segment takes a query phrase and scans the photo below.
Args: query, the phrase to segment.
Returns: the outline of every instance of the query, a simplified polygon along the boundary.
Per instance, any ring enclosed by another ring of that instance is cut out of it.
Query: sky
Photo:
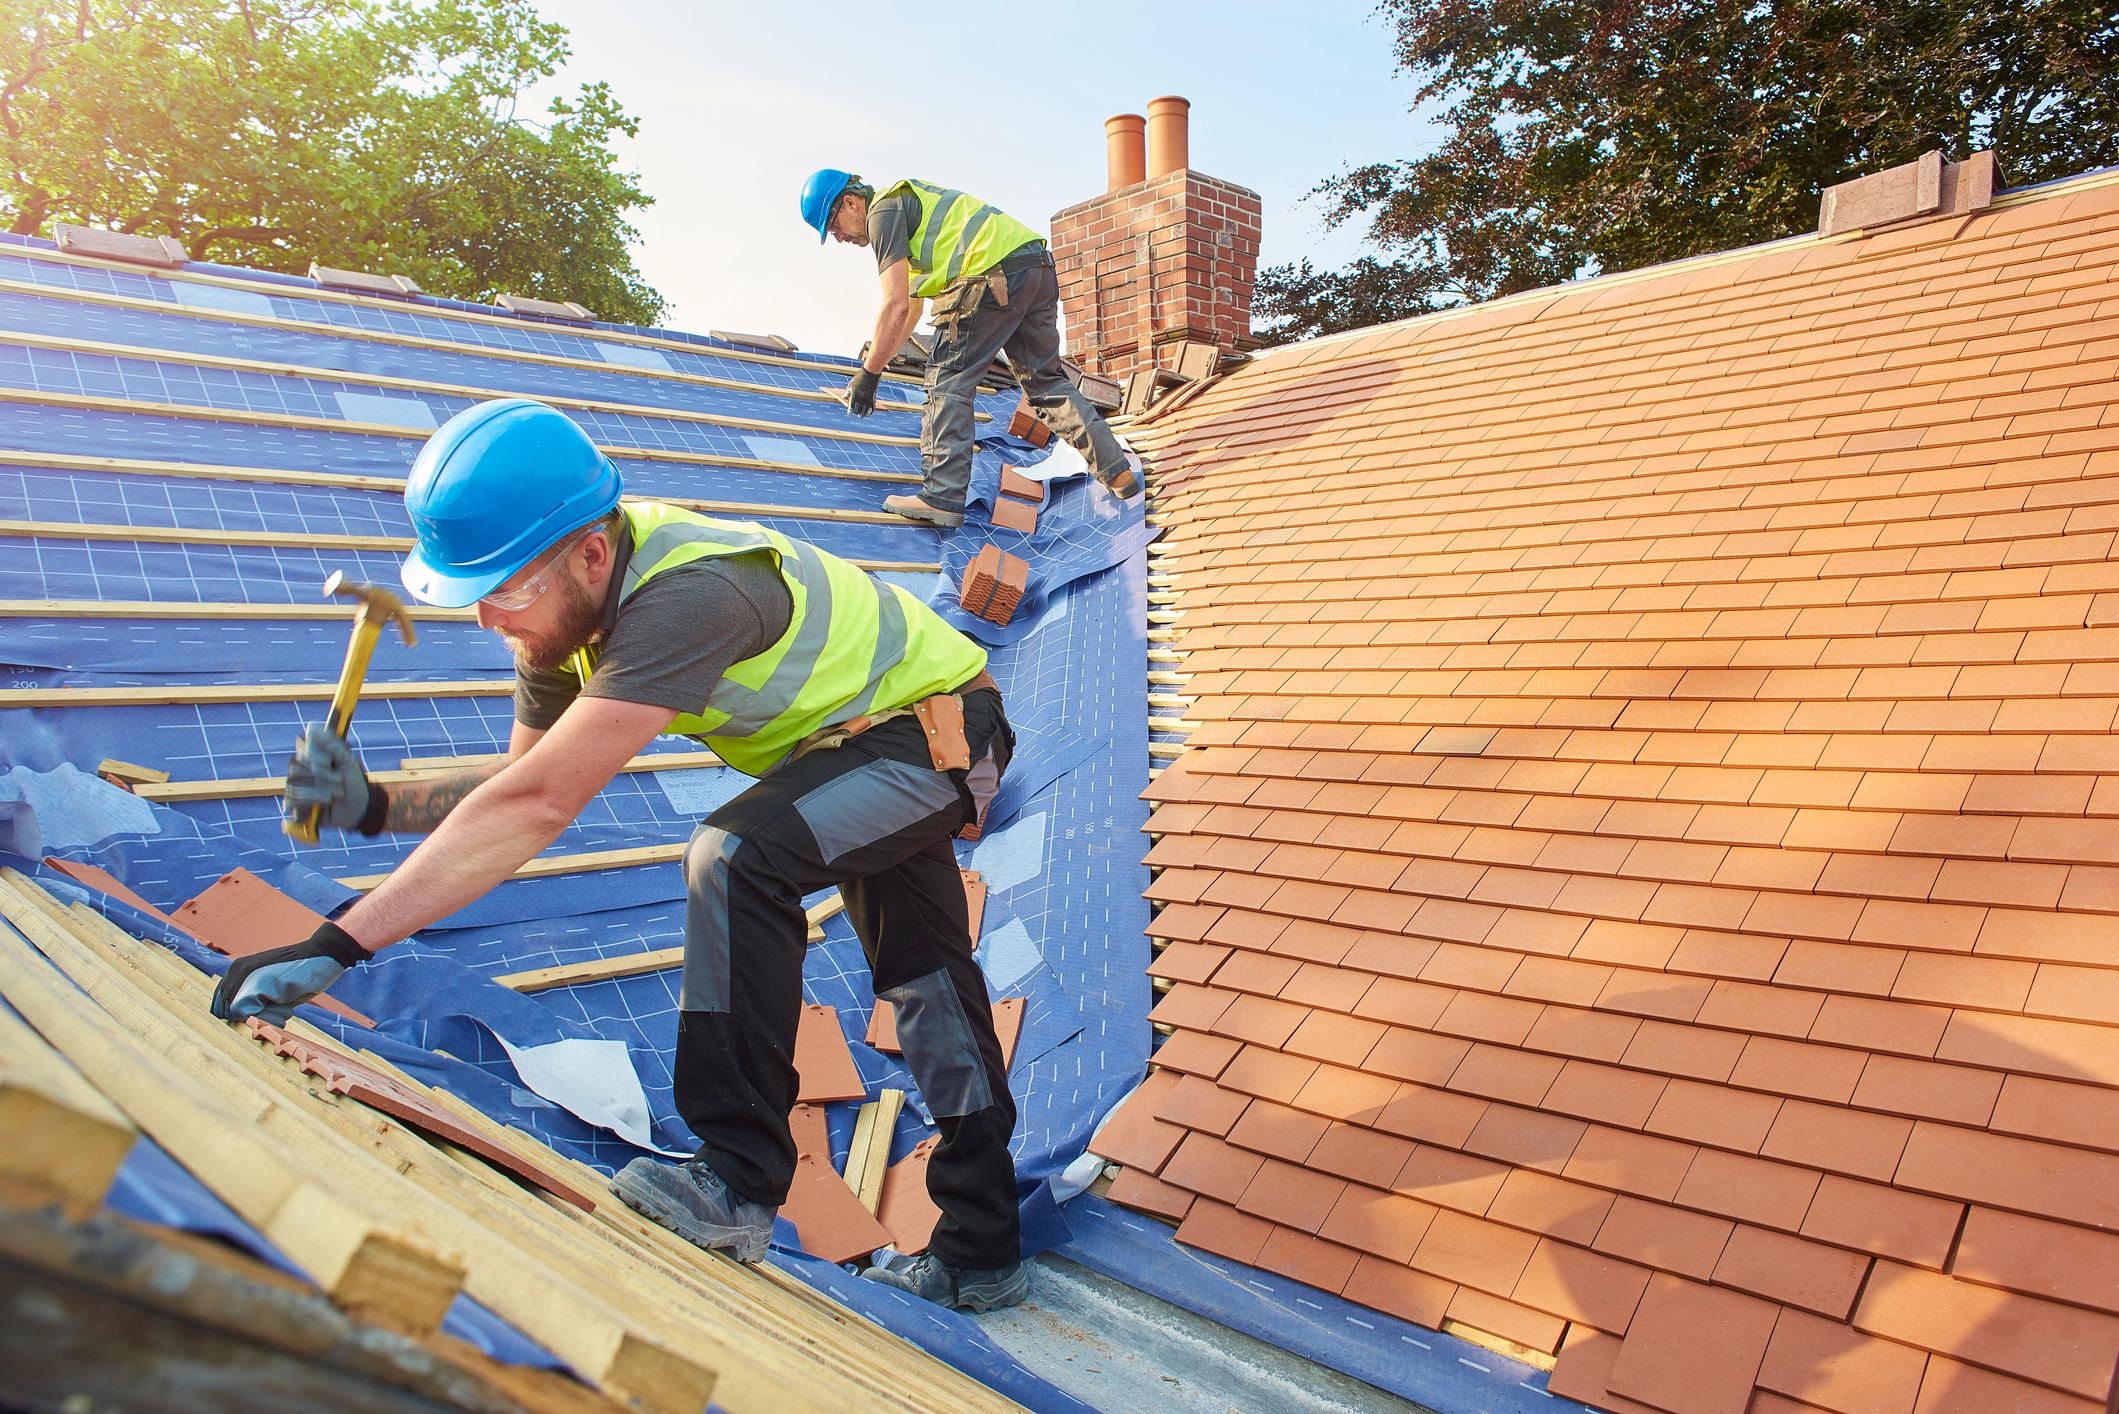
[[[1310,188],[1350,164],[1415,156],[1434,143],[1434,131],[1408,115],[1413,85],[1392,71],[1390,29],[1360,0],[1291,3],[1081,0],[885,3],[727,3],[715,0],[537,0],[540,13],[572,31],[568,66],[519,111],[533,117],[550,95],[604,80],[641,129],[617,151],[656,204],[635,213],[638,267],[668,302],[668,328],[784,334],[806,350],[854,354],[871,326],[878,288],[871,254],[818,240],[798,221],[797,194],[812,169],[839,166],[875,181],[915,175],[971,192],[1043,231],[1055,211],[1104,191],[1104,119],[1170,93],[1191,99],[1190,166],[1259,191],[1264,201],[1261,267],[1308,257],[1321,266],[1341,265],[1363,248],[1358,228],[1324,232]]]

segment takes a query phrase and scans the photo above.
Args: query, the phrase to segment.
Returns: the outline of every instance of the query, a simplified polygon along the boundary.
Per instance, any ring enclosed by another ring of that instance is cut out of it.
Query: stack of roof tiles
[[[2107,173],[2005,197],[1986,212],[1872,235],[1798,240],[1560,289],[1265,355],[1150,429],[1198,728],[1152,789],[1163,1041],[1148,1082],[1096,1145],[1126,1167],[1113,1196],[1181,1222],[1179,1239],[1425,1323],[1457,1322],[1559,1356],[1553,1389],[1619,1411],[2092,1411],[2106,1396],[2119,1343],[2119,572],[2119,176]]]

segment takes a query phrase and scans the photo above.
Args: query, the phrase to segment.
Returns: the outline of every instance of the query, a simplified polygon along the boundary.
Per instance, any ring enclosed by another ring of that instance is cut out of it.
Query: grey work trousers
[[[996,355],[1005,352],[1014,375],[1042,420],[1080,452],[1099,479],[1109,481],[1128,465],[1124,451],[1096,409],[1068,379],[1061,364],[1058,330],[1058,284],[1049,252],[1003,264],[1009,298],[1004,307],[989,292],[981,293],[977,307],[937,334],[926,372],[926,391],[921,445],[924,481],[919,497],[937,509],[960,513],[964,509],[972,467],[974,435],[974,400],[979,380]]]

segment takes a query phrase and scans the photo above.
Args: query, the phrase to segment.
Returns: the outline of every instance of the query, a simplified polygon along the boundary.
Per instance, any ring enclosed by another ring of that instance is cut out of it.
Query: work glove
[[[856,417],[868,417],[875,411],[876,395],[881,375],[864,367],[856,372],[847,385],[845,401],[849,412]]]
[[[327,990],[346,970],[368,959],[372,955],[336,924],[325,920],[306,941],[235,959],[217,985],[210,1005],[214,1017],[231,1022],[253,1017],[284,1026],[296,1008]]]
[[[387,793],[369,781],[359,758],[344,738],[320,723],[312,723],[306,729],[292,757],[285,784],[284,809],[289,818],[298,819],[311,807],[321,807],[321,822],[342,830],[357,830],[366,835],[379,834],[387,807]]]

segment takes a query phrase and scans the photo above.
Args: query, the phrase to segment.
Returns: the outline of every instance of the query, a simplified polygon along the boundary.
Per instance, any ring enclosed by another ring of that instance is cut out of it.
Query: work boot
[[[1121,500],[1130,500],[1140,492],[1142,488],[1138,457],[1128,452],[1126,464],[1108,473],[1100,468],[1092,470],[1097,480]]]
[[[910,1259],[891,1270],[879,1265],[868,1268],[862,1275],[948,1308],[984,1312],[1021,1303],[1029,1293],[1029,1276],[1021,1260],[999,1269],[965,1269],[952,1266],[930,1253]]]
[[[674,1165],[643,1157],[632,1160],[611,1179],[611,1190],[631,1207],[702,1248],[723,1251],[742,1263],[764,1261],[777,1209],[744,1200],[735,1195],[701,1157]]]
[[[954,528],[960,526],[965,518],[963,511],[949,511],[936,507],[917,494],[903,494],[887,496],[882,503],[884,509],[907,519],[942,528]]]

